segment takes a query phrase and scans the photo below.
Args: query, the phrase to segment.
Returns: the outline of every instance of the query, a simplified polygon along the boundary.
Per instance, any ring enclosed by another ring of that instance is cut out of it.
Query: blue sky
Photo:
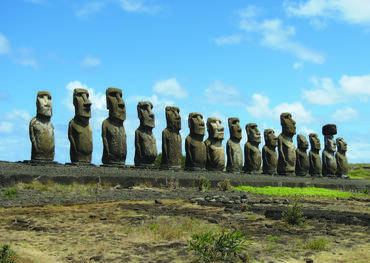
[[[6,0],[0,3],[0,160],[14,161],[30,159],[31,145],[28,134],[28,124],[36,112],[35,100],[38,90],[46,90],[52,93],[56,146],[55,160],[62,163],[69,162],[68,122],[73,118],[72,92],[74,88],[83,87],[88,89],[93,103],[91,123],[93,127],[94,144],[93,163],[101,163],[102,149],[101,124],[108,114],[105,104],[105,89],[112,86],[122,89],[127,108],[127,119],[124,124],[128,138],[127,164],[133,164],[134,150],[134,132],[139,124],[136,107],[138,101],[149,100],[153,102],[156,121],[155,133],[159,152],[161,148],[161,132],[166,127],[164,107],[168,105],[179,106],[182,119],[182,139],[188,135],[187,117],[190,112],[200,112],[205,117],[220,117],[225,127],[225,145],[229,136],[227,124],[227,117],[239,117],[243,128],[250,122],[257,123],[261,132],[267,128],[273,128],[278,135],[281,131],[279,116],[281,112],[291,112],[297,123],[297,132],[307,135],[311,132],[319,133],[323,149],[322,125],[329,123],[337,123],[338,135],[348,142],[348,157],[350,162],[370,162],[370,106],[370,5],[369,0],[232,0],[177,0],[107,0],[85,1],[45,0]],[[244,130],[242,144],[247,140]]]

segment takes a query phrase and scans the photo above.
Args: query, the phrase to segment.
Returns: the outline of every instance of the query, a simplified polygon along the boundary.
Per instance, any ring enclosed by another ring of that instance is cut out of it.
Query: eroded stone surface
[[[92,132],[92,128],[89,122],[91,115],[91,103],[89,99],[89,92],[85,89],[74,89],[73,98],[73,102],[75,109],[75,115],[73,119],[69,122],[68,137],[70,142],[70,156],[71,162],[76,163],[89,163],[91,162],[93,147]]]
[[[349,178],[348,175],[348,168],[349,170],[347,155],[346,157],[347,148],[347,144],[344,140],[344,139],[340,137],[336,139],[337,149],[335,156],[337,164],[337,169],[336,174],[338,177],[345,178]]]
[[[32,146],[31,153],[31,160],[39,161],[53,161],[55,152],[54,126],[51,121],[52,111],[52,101],[51,94],[46,91],[39,91],[37,95],[36,103],[37,109],[37,115],[31,119],[29,126],[29,134]]]
[[[300,134],[297,137],[297,144],[298,146],[296,150],[296,163],[295,172],[297,176],[306,176],[309,172],[309,158],[306,151],[309,147],[308,142],[305,137],[304,135]]]
[[[322,172],[323,176],[331,177],[335,177],[337,168],[337,163],[335,158],[336,144],[333,135],[325,135],[324,137],[325,143],[325,147],[322,153]]]
[[[295,174],[295,164],[296,158],[295,147],[292,139],[296,132],[296,122],[292,119],[292,115],[289,113],[282,113],[280,116],[280,120],[282,128],[282,133],[278,137],[278,164],[277,171],[279,175],[288,175],[290,176]]]
[[[226,147],[227,157],[227,164],[226,168],[228,172],[241,172],[243,167],[243,156],[242,149],[240,145],[240,141],[242,137],[242,130],[240,126],[240,122],[239,118],[233,117],[228,119],[228,123],[230,135],[229,141],[228,139]]]
[[[217,118],[207,118],[207,125],[208,137],[205,143],[207,151],[206,169],[212,171],[216,170],[223,171],[225,166],[225,154],[224,149],[222,145],[222,141],[224,138],[224,129],[221,120]]]
[[[190,130],[190,134],[186,137],[185,144],[186,157],[185,164],[185,170],[201,170],[205,169],[207,155],[205,142],[204,144],[203,140],[205,133],[205,127],[203,118],[202,114],[193,112],[189,114],[188,119],[188,126]]]
[[[140,120],[140,126],[136,129],[135,134],[135,156],[134,161],[136,166],[154,166],[154,162],[157,156],[156,140],[152,131],[155,126],[155,119],[153,111],[152,113],[153,106],[151,102],[139,102],[137,106],[138,116]]]
[[[179,113],[180,111],[178,107],[167,106],[165,110],[166,114],[167,127],[163,130],[162,135],[162,151],[161,168],[181,168],[182,150],[182,142],[180,133],[181,127],[181,118]]]
[[[278,139],[275,134],[274,130],[270,129],[266,129],[265,128],[264,133],[265,144],[262,149],[263,170],[263,174],[274,175],[278,174],[277,173],[277,166],[278,158],[276,150],[276,148],[278,145]]]
[[[319,151],[321,150],[321,146],[319,136],[315,133],[310,133],[309,135],[309,139],[311,147],[311,149],[309,153],[309,174],[312,176],[322,177],[322,163]]]
[[[102,160],[102,164],[111,164],[124,165],[125,163],[127,152],[127,145],[125,129],[123,125],[126,118],[126,109],[125,104],[122,98],[122,90],[115,88],[108,88],[106,91],[106,100],[107,108],[109,111],[109,117],[103,121],[102,126],[103,153]]]
[[[248,173],[255,174],[260,173],[261,161],[261,153],[258,147],[261,142],[261,135],[259,130],[258,129],[258,125],[255,123],[250,123],[246,125],[246,129],[248,140],[245,144],[244,147],[244,158],[245,160],[243,170]]]

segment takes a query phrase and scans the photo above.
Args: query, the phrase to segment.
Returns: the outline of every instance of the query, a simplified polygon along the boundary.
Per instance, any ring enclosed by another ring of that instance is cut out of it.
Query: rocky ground
[[[9,243],[18,253],[26,258],[25,262],[193,262],[197,259],[187,246],[187,241],[191,239],[191,234],[208,231],[220,231],[224,228],[234,231],[239,230],[249,235],[250,246],[241,259],[249,258],[251,262],[304,262],[308,257],[316,262],[370,262],[370,230],[370,206],[369,199],[322,199],[308,198],[299,200],[306,218],[304,226],[288,226],[282,221],[281,213],[292,205],[292,199],[266,196],[234,191],[223,192],[214,190],[201,192],[192,188],[170,189],[152,188],[148,185],[141,188],[124,189],[93,186],[81,189],[76,188],[66,189],[19,189],[19,197],[13,198],[0,197],[0,244]],[[312,245],[317,240],[326,240],[322,252]],[[0,196],[5,191],[1,189]]]

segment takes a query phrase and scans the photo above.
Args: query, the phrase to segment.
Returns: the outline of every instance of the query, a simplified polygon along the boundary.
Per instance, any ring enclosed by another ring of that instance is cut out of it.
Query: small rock
[[[197,202],[203,202],[206,200],[204,198],[200,197],[192,199]]]
[[[212,199],[219,199],[221,197],[217,195],[212,197],[214,198]]]
[[[209,202],[216,202],[218,200],[214,199],[210,199],[212,200],[209,200]]]
[[[234,201],[231,200],[227,202],[230,204],[234,204]]]
[[[218,221],[215,219],[211,218],[207,218],[208,222],[216,224],[218,224]]]
[[[308,263],[313,263],[314,262],[313,259],[309,258],[305,258],[305,262]]]
[[[272,200],[270,199],[262,199],[261,198],[260,203],[267,204],[271,204],[272,202]]]
[[[235,200],[234,203],[236,204],[240,204],[242,202],[239,200]]]
[[[102,218],[99,219],[103,221],[107,220],[107,218],[106,217],[102,217]]]
[[[163,204],[163,202],[159,200],[155,200],[155,202],[154,200],[155,204]]]
[[[247,199],[243,199],[245,198],[241,199],[242,204],[243,203],[246,203],[247,201]]]

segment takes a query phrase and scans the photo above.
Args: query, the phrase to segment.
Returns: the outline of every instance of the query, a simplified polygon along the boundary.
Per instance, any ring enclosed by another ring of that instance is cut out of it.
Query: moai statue
[[[277,171],[279,175],[288,176],[294,176],[295,172],[295,164],[296,158],[295,147],[292,139],[296,132],[296,122],[292,119],[292,115],[289,113],[282,113],[280,116],[280,120],[282,128],[282,133],[278,137],[278,162]]]
[[[182,141],[180,133],[181,127],[181,118],[179,112],[180,111],[178,107],[167,106],[165,109],[167,126],[162,133],[162,152],[161,167],[166,169],[171,168],[181,168],[182,152]]]
[[[87,90],[78,88],[74,89],[73,96],[73,102],[75,109],[75,115],[73,119],[69,122],[68,136],[70,143],[70,158],[72,163],[89,163],[91,162],[93,147],[92,132],[92,128],[89,122],[91,115],[91,103],[89,99],[89,94]]]
[[[239,173],[240,173],[243,167],[243,156],[242,149],[240,145],[240,143],[242,136],[242,130],[240,126],[240,122],[239,118],[233,117],[228,119],[228,123],[230,135],[230,138],[227,142],[226,148],[227,156],[227,164],[226,168],[228,172]]]
[[[309,173],[311,176],[320,177],[322,176],[322,165],[321,158],[319,152],[321,149],[320,139],[316,133],[310,133],[309,135],[309,139],[311,147],[311,149],[309,153]]]
[[[336,124],[328,124],[323,126],[322,131],[322,132],[324,136],[325,145],[324,149],[322,153],[322,172],[323,176],[330,177],[335,177],[336,175],[337,165],[335,157],[336,147],[336,143],[334,139],[334,135],[337,134]]]
[[[52,110],[52,102],[50,93],[46,91],[39,91],[37,95],[36,103],[37,109],[37,115],[33,118],[31,120],[29,124],[29,134],[32,146],[31,153],[31,161],[53,161],[54,159],[55,148],[54,133],[54,127],[51,122]]]
[[[348,172],[348,160],[346,155],[347,149],[347,144],[344,140],[344,139],[339,137],[339,138],[336,139],[337,149],[337,151],[335,155],[337,164],[337,170],[336,174],[337,176],[345,179],[349,179]]]
[[[102,124],[102,130],[103,150],[102,163],[108,165],[124,165],[125,163],[127,152],[127,146],[125,129],[123,125],[126,118],[126,111],[125,104],[122,98],[122,90],[117,88],[107,88],[106,91],[106,104],[109,111],[109,117],[104,120]]]
[[[222,141],[224,138],[224,129],[222,125],[221,120],[217,118],[207,118],[207,125],[208,137],[205,143],[207,151],[206,169],[210,171],[223,171],[225,164],[225,155],[224,150],[222,145]]]
[[[156,140],[152,131],[155,126],[155,119],[154,115],[152,111],[153,106],[151,102],[139,102],[137,106],[138,116],[140,120],[140,126],[136,129],[135,134],[135,156],[134,158],[135,166],[154,167],[154,162],[157,156]]]
[[[203,117],[200,113],[194,113],[189,113],[188,120],[188,125],[190,130],[190,134],[186,137],[185,144],[186,157],[185,164],[185,170],[204,170],[206,165],[207,152],[206,151],[206,146],[203,140],[205,133],[205,127]]]
[[[277,161],[278,163],[276,148],[278,145],[278,140],[273,129],[265,129],[264,132],[264,136],[265,144],[262,149],[262,156],[263,164],[262,168],[263,170],[263,174],[274,175],[278,174],[277,173]]]
[[[260,173],[261,161],[261,153],[258,147],[261,142],[261,135],[258,129],[258,125],[254,123],[250,123],[246,125],[246,129],[248,140],[245,144],[244,147],[244,157],[245,161],[244,166],[243,168],[244,172],[251,174],[258,174]]]
[[[295,172],[296,176],[306,176],[309,172],[309,166],[310,166],[309,162],[309,158],[306,151],[309,147],[308,142],[305,136],[301,134],[300,134],[298,135],[297,136],[297,144],[298,146],[296,150],[296,161]]]

